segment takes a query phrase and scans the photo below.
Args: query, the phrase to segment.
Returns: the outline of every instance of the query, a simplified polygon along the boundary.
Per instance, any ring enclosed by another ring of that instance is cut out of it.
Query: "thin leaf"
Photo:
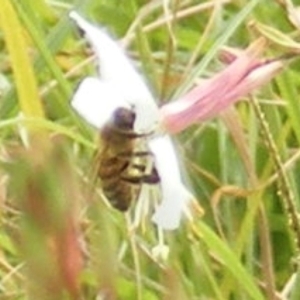
[[[205,69],[209,63],[215,56],[221,45],[223,45],[228,40],[241,24],[249,14],[259,2],[259,0],[253,0],[248,2],[242,10],[235,16],[224,30],[223,34],[220,36],[212,46],[210,50],[203,58],[199,64],[195,66],[194,70],[190,74],[183,83],[174,96],[176,98],[180,95],[187,91],[192,85],[194,81],[199,75]]]
[[[0,12],[0,25],[4,33],[6,43],[11,61],[18,93],[20,109],[25,116],[30,117],[35,117],[44,118],[44,113],[43,108],[38,93],[37,84],[32,65],[28,56],[28,48],[24,37],[23,30],[16,13],[10,1],[6,0],[2,0]]]
[[[34,42],[41,54],[46,64],[50,71],[61,87],[66,98],[69,98],[72,92],[68,82],[65,78],[62,72],[58,66],[56,61],[55,61],[53,56],[46,44],[42,33],[38,26],[32,22],[31,14],[30,10],[24,8],[22,4],[18,4],[18,8],[20,16],[25,25],[27,30]],[[61,101],[60,105],[63,109],[66,105],[66,101],[62,102]]]
[[[252,26],[253,27],[261,34],[278,45],[294,49],[295,50],[300,51],[300,43],[297,43],[286,34],[278,30],[273,27],[268,26],[258,22],[254,22]]]
[[[252,299],[259,300],[265,300],[262,294],[255,283],[253,279],[237,259],[235,255],[221,239],[203,222],[199,222],[197,225],[198,227],[196,231],[203,241],[209,248],[223,263],[234,278],[239,284],[248,294]]]

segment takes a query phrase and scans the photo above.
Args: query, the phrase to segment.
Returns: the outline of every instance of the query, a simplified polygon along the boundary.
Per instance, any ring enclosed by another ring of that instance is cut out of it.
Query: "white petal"
[[[134,106],[137,114],[137,118],[135,122],[135,132],[148,132],[153,129],[153,128],[158,121],[158,108],[150,91],[141,77],[136,71],[129,60],[123,52],[119,45],[106,33],[104,29],[95,26],[89,23],[78,14],[73,11],[69,15],[85,33],[88,40],[91,44],[96,54],[99,61],[99,71],[103,80],[111,82],[116,86],[125,99],[127,101]]]
[[[163,229],[168,230],[173,230],[178,228],[180,224],[183,213],[187,208],[186,202],[191,199],[191,194],[187,192],[184,186],[180,186],[182,187],[173,188],[174,192],[172,193],[163,193],[163,200],[152,217],[152,221],[156,224]]]
[[[101,128],[108,120],[111,116],[115,109],[119,107],[125,107],[130,108],[130,105],[124,101],[124,99],[121,94],[118,93],[118,89],[106,82],[102,82],[99,78],[88,77],[83,80],[79,85],[75,93],[71,102],[72,107],[76,110],[81,117],[82,117],[89,123],[97,128]]]
[[[163,197],[161,204],[157,209],[152,219],[156,224],[164,229],[169,230],[176,229],[179,225],[183,212],[188,209],[188,203],[193,197],[192,195],[183,184],[181,180],[180,171],[174,147],[169,136],[161,136],[155,138],[149,142],[149,147],[154,155],[156,167],[160,177]]]

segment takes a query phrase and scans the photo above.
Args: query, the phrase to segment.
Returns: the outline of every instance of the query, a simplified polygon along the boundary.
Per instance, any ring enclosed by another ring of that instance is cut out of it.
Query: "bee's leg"
[[[153,167],[150,174],[144,175],[142,181],[144,182],[142,183],[153,184],[158,184],[160,182],[160,178],[158,173],[155,167]]]
[[[140,172],[141,172],[141,176],[143,173],[144,175],[146,170],[146,166],[147,165],[134,163],[130,165],[130,168],[134,169]]]
[[[147,183],[149,177],[149,181],[152,181],[152,177],[154,181],[154,178],[158,177],[158,174],[156,168],[153,166],[150,174],[145,174],[146,172],[147,166],[144,164],[133,163],[127,166],[131,168],[129,169],[133,169],[138,172],[134,172],[136,173],[139,172],[137,176],[136,174],[135,176],[141,178],[141,182],[142,181]]]
[[[145,175],[131,176],[121,176],[121,179],[129,183],[136,184],[144,183],[149,184],[156,184],[160,182],[160,179],[157,171],[156,168],[153,168],[150,174]],[[134,167],[145,167],[143,166],[137,165]]]
[[[144,156],[148,157],[152,157],[153,156],[152,152],[148,151],[139,151],[137,152],[133,152],[132,155],[134,157],[146,157]]]
[[[150,133],[137,133],[133,131],[129,130],[124,130],[117,128],[113,128],[115,133],[120,134],[118,135],[125,136],[127,138],[131,139],[144,138],[150,135],[151,135],[151,131]]]
[[[144,157],[150,157],[154,155],[151,152],[147,151],[139,151],[137,152],[124,152],[118,153],[118,157],[125,159],[131,158]]]
[[[141,177],[139,176],[121,176],[121,179],[126,182],[132,184],[140,184],[141,182]]]

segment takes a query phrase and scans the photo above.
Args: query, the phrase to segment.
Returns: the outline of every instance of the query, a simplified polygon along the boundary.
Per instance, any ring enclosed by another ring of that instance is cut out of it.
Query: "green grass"
[[[300,227],[298,220],[300,202],[300,140],[299,61],[297,57],[272,81],[217,118],[191,127],[174,137],[186,179],[206,213],[203,217],[196,216],[193,223],[185,221],[177,231],[159,233],[150,220],[151,214],[144,217],[138,228],[132,229],[134,210],[125,216],[107,206],[101,197],[99,187],[92,186],[91,170],[94,150],[97,146],[97,132],[88,126],[74,114],[69,104],[72,95],[81,79],[95,73],[96,68],[88,46],[68,18],[68,10],[75,9],[91,21],[105,26],[125,45],[129,55],[133,57],[160,103],[174,100],[191,88],[197,78],[207,78],[225,67],[219,60],[218,53],[223,46],[244,48],[262,35],[268,38],[265,57],[275,57],[298,50],[299,30],[289,20],[285,1],[263,0],[195,1],[88,0],[84,1],[66,0],[2,0],[0,12],[0,61],[1,71],[0,92],[0,160],[0,299],[144,299],[255,300],[300,299],[299,277]],[[167,3],[170,12],[176,17],[168,21],[165,17]]]

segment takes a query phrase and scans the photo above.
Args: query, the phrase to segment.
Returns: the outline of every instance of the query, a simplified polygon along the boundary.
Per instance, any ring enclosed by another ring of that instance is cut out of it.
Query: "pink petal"
[[[273,61],[264,65],[260,66],[256,68],[245,77],[243,81],[242,81],[233,89],[228,93],[219,101],[216,104],[211,111],[207,112],[205,115],[199,116],[198,121],[203,121],[214,117],[225,109],[230,105],[240,100],[241,98],[255,89],[265,84],[271,79],[280,71],[281,71],[284,66],[282,61],[278,60],[279,61]]]
[[[193,123],[208,118],[205,116],[210,116],[220,104],[220,100],[226,107],[236,100],[228,96],[244,79],[255,67],[259,65],[258,59],[265,45],[265,40],[260,39],[255,42],[243,53],[237,58],[226,68],[221,72],[212,78],[206,81],[201,85],[193,89],[176,102],[172,102],[163,106],[160,111],[165,128],[168,132],[175,133],[182,130]],[[222,101],[225,97],[226,101]]]

